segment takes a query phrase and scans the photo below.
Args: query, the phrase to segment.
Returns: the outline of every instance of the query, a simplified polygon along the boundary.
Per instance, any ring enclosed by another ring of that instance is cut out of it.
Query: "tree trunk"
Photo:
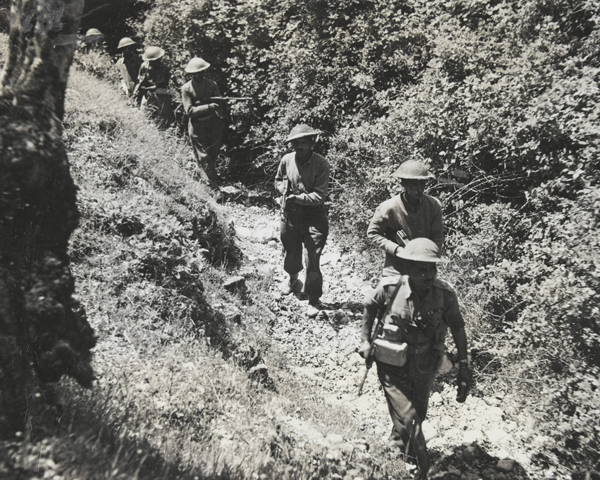
[[[74,285],[67,254],[68,240],[77,225],[76,188],[70,175],[67,155],[62,139],[62,119],[64,112],[64,98],[70,66],[77,39],[76,35],[84,0],[13,0],[11,7],[10,51],[0,81],[0,373],[0,436],[10,436],[25,425],[29,400],[43,382],[56,382],[64,373],[73,376],[82,386],[90,386],[94,377],[90,363],[95,337],[82,308],[72,297]]]

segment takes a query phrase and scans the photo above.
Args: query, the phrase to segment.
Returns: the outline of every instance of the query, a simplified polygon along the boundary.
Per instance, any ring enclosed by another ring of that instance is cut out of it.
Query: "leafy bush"
[[[443,273],[456,283],[464,301],[482,388],[501,381],[520,394],[524,403],[529,403],[549,435],[546,453],[554,448],[554,457],[539,460],[548,463],[572,462],[582,469],[592,465],[597,446],[598,411],[593,399],[597,395],[598,351],[598,206],[600,135],[597,125],[600,106],[600,36],[598,8],[594,1],[530,0],[518,3],[499,0],[452,0],[405,3],[379,0],[310,1],[270,0],[181,1],[159,0],[135,28],[148,43],[161,43],[167,50],[177,86],[184,82],[181,71],[191,56],[202,56],[212,64],[211,73],[225,94],[253,96],[255,102],[231,106],[232,125],[227,145],[229,175],[251,183],[271,181],[284,148],[284,137],[294,124],[302,121],[325,131],[319,148],[333,165],[330,213],[337,231],[345,235],[349,247],[367,248],[363,234],[376,206],[398,190],[389,176],[405,157],[426,161],[439,180],[429,191],[441,199],[448,232],[447,251],[454,261]],[[537,381],[548,394],[549,401],[542,404],[517,382]],[[559,412],[559,429],[553,432],[548,412]]]
[[[76,50],[73,59],[73,66],[78,69],[86,72],[100,79],[106,80],[116,85],[118,85],[120,81],[119,73],[109,55],[104,50],[91,50],[87,52],[80,50]]]

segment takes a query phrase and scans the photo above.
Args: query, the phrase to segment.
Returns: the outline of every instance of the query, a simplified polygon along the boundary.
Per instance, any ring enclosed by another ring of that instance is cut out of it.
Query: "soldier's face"
[[[426,180],[417,180],[403,179],[402,182],[406,195],[411,199],[421,199],[423,195],[426,184]]]
[[[437,267],[435,263],[427,262],[418,262],[412,261],[408,263],[408,274],[411,285],[417,290],[423,291],[430,289],[437,275]]]
[[[315,143],[315,137],[301,137],[290,142],[292,147],[296,153],[302,156],[305,156],[311,153]]]

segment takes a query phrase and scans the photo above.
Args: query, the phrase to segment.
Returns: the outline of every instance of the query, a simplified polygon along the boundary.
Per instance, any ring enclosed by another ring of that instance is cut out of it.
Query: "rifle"
[[[248,101],[252,100],[252,97],[231,97],[220,96],[216,97],[210,97],[209,100],[214,101]]]
[[[394,239],[397,244],[402,247],[406,247],[406,243],[410,240],[404,231],[405,230],[399,229],[396,233]]]
[[[375,341],[382,332],[387,314],[388,314],[400,288],[402,280],[400,279],[393,294],[385,308],[380,308],[380,313],[377,318],[377,323],[371,340],[369,349],[365,358],[366,369],[359,386],[358,396],[361,395],[368,373],[373,364],[375,351]]]
[[[284,185],[284,191],[282,200],[281,205],[281,211],[285,213],[287,197],[289,194],[291,189],[290,187],[290,183],[288,178],[286,174],[283,179]]]

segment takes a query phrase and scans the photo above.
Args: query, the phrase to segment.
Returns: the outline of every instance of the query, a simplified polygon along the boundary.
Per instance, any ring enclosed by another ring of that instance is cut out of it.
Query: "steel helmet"
[[[142,58],[145,61],[152,61],[156,60],[160,58],[164,55],[165,51],[161,48],[156,46],[151,46],[146,48]]]
[[[126,47],[131,45],[135,45],[136,43],[135,41],[128,37],[124,37],[119,41],[117,49],[125,48]]]
[[[306,124],[301,124],[294,127],[285,141],[287,142],[304,137],[312,136],[316,136],[322,133],[322,132],[318,130],[314,130]]]
[[[103,35],[99,30],[95,28],[92,28],[88,30],[85,35],[88,36],[101,36]]]
[[[210,64],[201,58],[197,57],[193,57],[189,62],[185,69],[185,73],[197,73],[205,70],[209,68]]]
[[[403,249],[400,249],[396,254],[396,256],[405,260],[434,263],[446,263],[449,261],[442,257],[439,247],[431,240],[427,238],[422,237],[410,240]]]
[[[432,173],[429,172],[426,165],[421,162],[414,160],[408,160],[403,162],[400,166],[393,174],[394,177],[402,179],[421,180],[428,180],[436,178]]]

